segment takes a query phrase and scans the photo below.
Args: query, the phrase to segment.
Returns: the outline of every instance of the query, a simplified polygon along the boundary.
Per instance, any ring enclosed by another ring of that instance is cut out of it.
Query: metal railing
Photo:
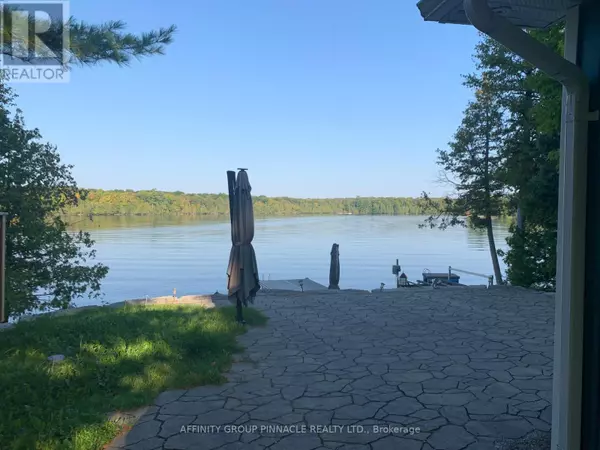
[[[448,280],[449,282],[452,276],[452,271],[471,275],[480,277],[485,278],[488,280],[488,288],[492,286],[493,286],[494,281],[493,283],[494,278],[493,275],[486,275],[473,272],[456,268],[449,266],[448,271]]]

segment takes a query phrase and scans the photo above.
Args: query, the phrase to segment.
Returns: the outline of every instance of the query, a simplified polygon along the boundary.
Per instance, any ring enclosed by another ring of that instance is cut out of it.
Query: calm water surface
[[[327,216],[257,219],[254,242],[261,278],[272,279],[310,278],[325,285],[328,281],[330,250],[334,242],[340,244],[341,288],[376,289],[382,281],[390,288],[396,283],[391,268],[397,258],[410,280],[420,279],[423,269],[427,268],[434,272],[445,272],[449,266],[484,274],[493,274],[486,233],[458,227],[444,231],[418,228],[424,217],[404,216]],[[89,230],[96,241],[97,259],[111,269],[103,284],[104,301],[111,302],[148,296],[170,295],[175,287],[178,295],[226,292],[226,271],[231,244],[229,219],[217,221],[187,218],[148,218],[140,217],[114,218],[95,218],[93,223],[74,223],[73,227]],[[509,225],[498,222],[495,231],[497,247],[505,249]],[[468,284],[485,284],[485,279],[461,274],[461,282]],[[79,306],[93,302],[80,300]]]

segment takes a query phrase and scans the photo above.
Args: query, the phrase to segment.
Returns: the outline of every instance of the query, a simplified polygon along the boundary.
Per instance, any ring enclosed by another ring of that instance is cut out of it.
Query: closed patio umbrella
[[[339,290],[340,271],[339,250],[339,244],[334,243],[332,247],[331,254],[330,268],[329,281],[329,289]]]
[[[228,278],[228,291],[229,299],[237,305],[237,320],[243,324],[242,305],[248,306],[248,303],[253,303],[255,297],[260,288],[257,264],[255,252],[251,243],[254,236],[254,219],[250,183],[245,169],[240,169],[237,176],[237,180],[233,180],[235,175],[232,171],[228,173],[230,200],[230,206],[232,245],[227,272]]]

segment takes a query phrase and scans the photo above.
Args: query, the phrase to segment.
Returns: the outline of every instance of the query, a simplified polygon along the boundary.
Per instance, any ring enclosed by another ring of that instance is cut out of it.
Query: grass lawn
[[[107,420],[107,413],[127,410],[150,404],[160,392],[171,389],[221,383],[226,379],[221,375],[231,364],[232,354],[241,350],[235,339],[245,328],[235,323],[235,308],[227,308],[207,310],[196,306],[162,306],[126,306],[122,308],[101,308],[82,312],[71,316],[45,317],[22,323],[0,333],[0,448],[20,450],[98,450],[120,432],[120,426]],[[256,310],[245,309],[245,318],[249,325],[264,325],[267,319]],[[65,354],[65,361],[53,365],[46,357],[55,354]]]

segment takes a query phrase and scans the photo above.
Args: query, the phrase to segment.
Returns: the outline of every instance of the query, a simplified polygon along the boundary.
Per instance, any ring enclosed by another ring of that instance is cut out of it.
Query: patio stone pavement
[[[265,328],[251,328],[239,341],[247,348],[231,369],[226,384],[162,393],[128,433],[114,441],[108,449],[163,450],[175,449],[230,450],[238,449],[305,450],[493,450],[499,440],[522,438],[536,431],[549,432],[551,420],[554,297],[518,288],[498,287],[489,290],[472,288],[410,289],[370,294],[356,291],[334,291],[311,293],[268,293],[259,295],[255,305],[270,317]]]

